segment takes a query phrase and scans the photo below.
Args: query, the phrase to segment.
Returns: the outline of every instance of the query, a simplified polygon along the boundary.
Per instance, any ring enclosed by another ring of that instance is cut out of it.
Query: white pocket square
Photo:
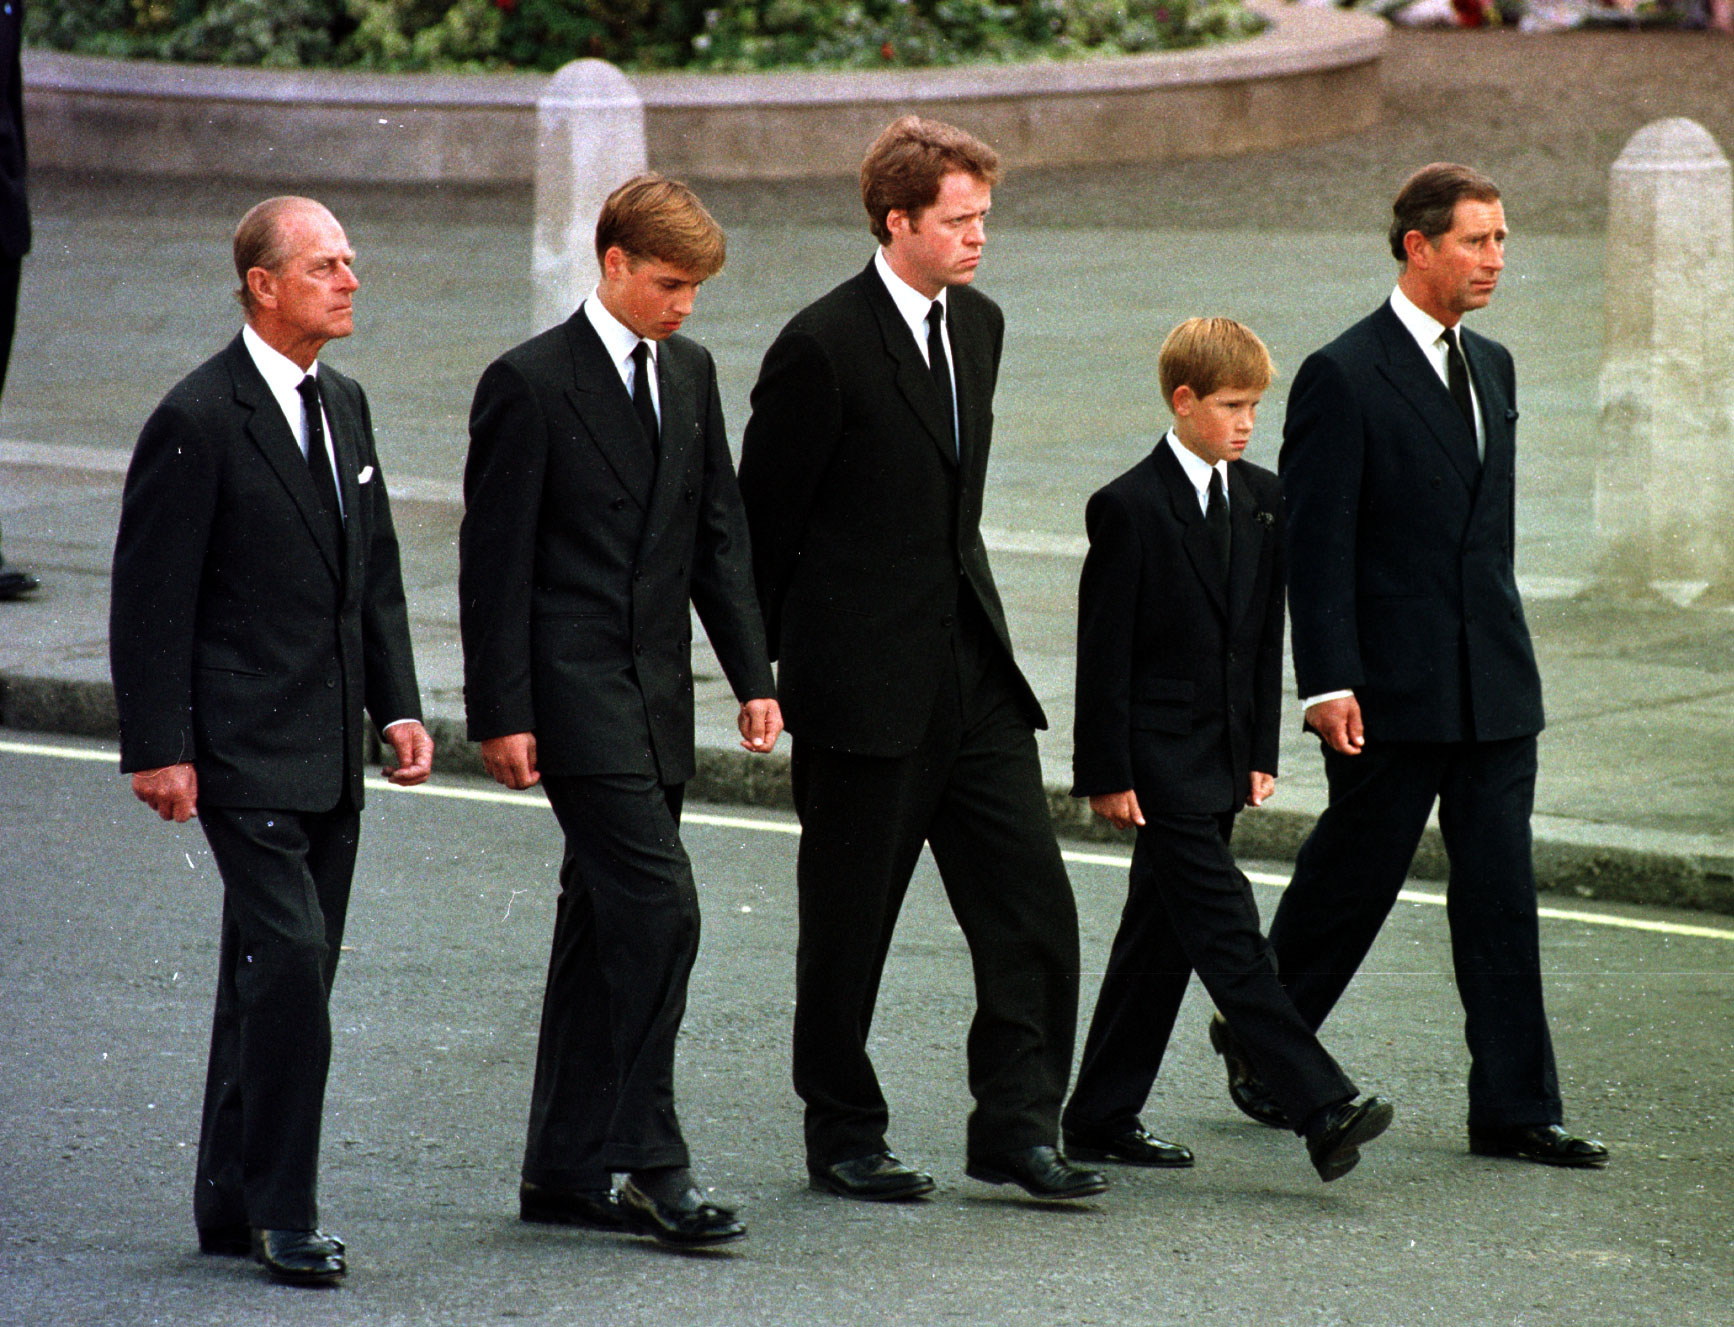
[[[357,484],[364,484],[370,481],[374,474],[374,466],[368,465],[357,475]]]

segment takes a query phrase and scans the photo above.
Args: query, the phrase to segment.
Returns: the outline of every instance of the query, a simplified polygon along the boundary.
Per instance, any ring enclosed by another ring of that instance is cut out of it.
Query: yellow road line
[[[1672,936],[1734,941],[1734,930],[1573,909],[1540,906],[1537,913],[1543,918]],[[443,784],[427,784],[402,789],[382,779],[368,778],[365,785],[375,791],[413,794],[454,800],[539,807],[547,805],[540,793],[499,789],[457,787]],[[800,833],[799,825],[791,822],[688,811],[683,812],[682,823],[794,836]],[[76,748],[0,740],[0,753],[110,763],[117,761],[117,751],[110,749]],[[1064,850],[1061,855],[1067,863],[1125,869],[1130,863],[1129,855]],[[1397,896],[1404,902],[1443,907],[1447,901],[1444,894],[1405,889]],[[1246,875],[1255,883],[1277,888],[1287,887],[1289,876],[1251,870]]]

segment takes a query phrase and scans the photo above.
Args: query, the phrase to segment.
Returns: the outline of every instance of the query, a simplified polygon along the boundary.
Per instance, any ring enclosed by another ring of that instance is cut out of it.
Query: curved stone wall
[[[866,143],[895,115],[915,111],[956,121],[995,145],[1011,166],[1133,162],[1231,154],[1326,139],[1368,127],[1381,115],[1380,61],[1387,41],[1384,22],[1357,13],[1261,0],[1273,26],[1256,38],[1202,50],[1110,59],[922,70],[738,75],[650,74],[631,78],[644,102],[650,164],[695,179],[767,179],[853,174]],[[286,181],[526,183],[534,172],[537,98],[548,81],[539,75],[391,75],[156,64],[28,51],[24,63],[31,155],[35,165],[80,170]]]

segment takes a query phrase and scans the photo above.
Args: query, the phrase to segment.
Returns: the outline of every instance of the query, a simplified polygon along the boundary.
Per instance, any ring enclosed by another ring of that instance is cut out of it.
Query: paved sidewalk
[[[1038,173],[1002,185],[980,287],[1004,305],[1009,326],[984,527],[1021,658],[1053,721],[1042,748],[1056,803],[1089,829],[1066,802],[1075,595],[1085,497],[1147,450],[1162,426],[1153,379],[1156,346],[1169,325],[1194,312],[1226,312],[1247,320],[1268,339],[1280,368],[1251,455],[1274,464],[1288,377],[1306,353],[1384,297],[1392,275],[1375,216],[1308,206],[1243,230],[1232,207],[1200,208],[1220,226],[1185,226],[1155,204],[1167,183],[1244,202],[1248,180],[1319,179],[1322,192],[1384,196],[1385,179],[1348,171],[1475,151],[1452,122],[1431,142],[1400,121],[1331,152],[1318,149],[1152,172]],[[1580,163],[1550,195],[1526,151],[1482,161],[1517,172],[1554,233],[1525,232],[1526,197],[1508,186],[1516,236],[1502,293],[1475,326],[1509,343],[1518,359],[1521,404],[1519,562],[1549,697],[1536,826],[1548,885],[1584,895],[1734,909],[1734,806],[1724,789],[1734,677],[1734,623],[1725,609],[1608,605],[1577,597],[1592,564],[1591,492],[1603,261],[1600,231],[1561,220],[1587,169]],[[113,723],[106,683],[106,580],[126,456],[146,413],[171,383],[222,344],[237,326],[226,253],[231,226],[257,193],[242,186],[41,177],[34,182],[38,245],[27,263],[18,342],[0,421],[0,517],[7,560],[38,572],[46,587],[33,601],[0,604],[0,716],[8,726],[102,733]],[[423,692],[445,738],[461,734],[461,675],[455,592],[458,495],[470,392],[485,363],[531,330],[527,192],[315,189],[336,210],[361,255],[357,334],[327,355],[368,387],[402,534]],[[738,441],[759,356],[792,311],[865,263],[871,249],[846,181],[762,189],[705,189],[731,236],[730,264],[704,291],[689,329],[716,352],[732,436]],[[1285,723],[1284,767],[1274,808],[1241,818],[1245,848],[1266,857],[1291,852],[1324,800],[1320,763],[1294,716]],[[708,659],[699,663],[706,775],[696,795],[774,801],[787,795],[775,764],[731,759],[732,706]],[[1627,118],[1703,109],[1614,83]],[[1468,45],[1403,41],[1397,65],[1412,79],[1418,51],[1450,56]],[[1623,143],[1624,123],[1595,128],[1601,173]],[[1537,73],[1537,87],[1501,94],[1521,114],[1553,95]],[[1407,85],[1392,97],[1398,115],[1430,95]],[[1711,126],[1734,148],[1734,114]],[[1481,47],[1509,61],[1519,46]],[[1689,49],[1660,43],[1658,60]]]

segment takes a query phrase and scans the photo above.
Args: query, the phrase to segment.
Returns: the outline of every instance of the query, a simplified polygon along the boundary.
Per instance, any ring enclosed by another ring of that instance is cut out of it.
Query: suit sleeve
[[[1134,787],[1131,747],[1131,695],[1134,643],[1134,616],[1140,593],[1141,547],[1134,521],[1121,497],[1105,489],[1092,496],[1085,510],[1089,544],[1080,578],[1078,636],[1074,715],[1074,798],[1119,792]]]
[[[1251,753],[1251,769],[1275,776],[1278,772],[1281,724],[1282,674],[1286,556],[1284,547],[1285,525],[1281,492],[1274,488],[1263,498],[1263,506],[1274,515],[1273,559],[1268,600],[1265,606],[1253,678],[1254,706]]]
[[[152,413],[141,432],[126,478],[112,571],[109,632],[111,665],[121,732],[121,771],[132,772],[192,761],[196,754],[192,713],[195,628],[207,549],[221,485],[219,452],[202,419],[167,401]]]
[[[754,594],[751,553],[746,518],[729,449],[714,364],[706,352],[708,399],[704,435],[704,476],[698,518],[691,583],[691,599],[738,701],[772,697],[775,693],[760,610]]]
[[[752,411],[744,436],[739,480],[751,537],[755,580],[769,639],[771,657],[777,657],[782,601],[794,572],[816,488],[842,435],[842,395],[831,359],[811,334],[790,329],[782,333],[767,353],[751,398]]]
[[[361,601],[365,706],[377,729],[398,720],[422,718],[399,551],[383,470],[379,464],[365,391],[356,388],[366,450],[364,463],[373,466],[374,476],[366,487],[371,504],[371,541],[367,553],[367,580]]]
[[[468,734],[471,741],[536,730],[531,678],[531,615],[537,532],[547,455],[547,424],[533,388],[514,366],[498,360],[485,371],[476,391],[470,418],[470,444],[464,477],[465,509],[459,540],[459,593]]]
[[[1280,471],[1286,514],[1286,551],[1296,684],[1302,697],[1358,688],[1364,684],[1356,606],[1356,540],[1365,433],[1359,401],[1340,365],[1318,353],[1304,361],[1291,390],[1285,422]]]

